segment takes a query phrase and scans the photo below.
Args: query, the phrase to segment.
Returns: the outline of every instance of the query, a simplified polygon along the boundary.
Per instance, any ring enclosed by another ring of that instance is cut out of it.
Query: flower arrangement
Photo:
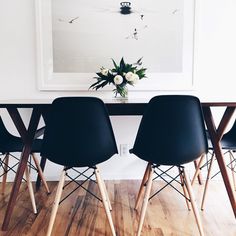
[[[94,89],[98,90],[98,89],[102,88],[108,84],[112,84],[115,85],[115,89],[112,91],[115,93],[115,97],[119,94],[123,97],[127,97],[128,92],[127,85],[131,85],[133,86],[141,79],[147,77],[145,76],[146,68],[139,67],[142,65],[142,58],[140,58],[136,63],[130,64],[124,62],[123,56],[120,61],[119,66],[112,58],[112,60],[114,67],[113,69],[109,69],[102,67],[95,78],[97,81],[90,86],[89,89],[91,88]]]

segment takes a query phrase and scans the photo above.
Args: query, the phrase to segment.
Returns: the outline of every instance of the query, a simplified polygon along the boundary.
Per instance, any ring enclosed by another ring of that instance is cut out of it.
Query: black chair
[[[7,174],[10,170],[11,171],[15,172],[14,168],[17,166],[20,160],[12,153],[18,152],[22,152],[24,145],[22,139],[9,133],[4,124],[1,117],[0,118],[0,170],[2,167],[3,171],[3,172],[0,176],[1,178],[2,176],[2,194],[6,193],[5,192],[5,188],[7,179]],[[35,153],[39,153],[41,150],[42,140],[40,139],[35,139],[33,144],[31,156],[34,161],[35,165],[35,168],[30,161],[27,166],[25,172],[26,180],[29,191],[32,204],[34,213],[36,214],[37,212],[35,200],[33,190],[32,184],[30,178],[30,174],[28,166],[36,170],[40,176],[42,180],[47,192],[50,193],[48,186],[42,171]],[[9,159],[10,157],[16,160],[17,161],[13,166],[9,166]]]
[[[197,209],[191,185],[187,175],[183,166],[183,164],[194,161],[202,155],[206,153],[208,149],[206,136],[204,126],[204,122],[200,103],[198,98],[192,96],[176,95],[167,95],[163,96],[158,96],[151,99],[145,112],[142,119],[133,148],[131,152],[148,163],[142,182],[136,202],[135,208],[137,209],[144,189],[146,186],[145,196],[144,196],[137,234],[139,236],[141,232],[147,207],[148,201],[159,192],[168,185],[172,185],[173,180],[177,182],[177,178],[180,177],[181,182],[179,182],[183,188],[185,197],[189,197],[195,217],[200,234],[200,235],[204,235],[203,229],[198,210]],[[151,188],[153,179],[153,174],[156,173],[158,177],[164,178],[165,174],[171,177],[166,171],[162,171],[159,167],[160,165],[171,166],[177,166],[180,173],[169,182],[165,180],[168,183],[164,187],[150,197]],[[159,170],[162,174],[157,174]]]
[[[236,168],[236,160],[234,156],[234,152],[236,152],[236,119],[231,128],[228,132],[224,134],[221,140],[221,146],[224,151],[224,155],[229,154],[229,161],[227,165],[231,171],[232,175],[233,185],[234,183],[234,189],[236,190],[235,172]],[[192,185],[194,182],[196,177],[204,167],[208,166],[208,170],[205,184],[204,191],[201,204],[201,210],[204,210],[204,205],[209,184],[209,181],[213,178],[218,174],[221,172],[218,172],[212,176],[211,175],[214,160],[215,160],[214,154],[214,150],[212,144],[212,143],[209,135],[207,131],[208,145],[209,149],[210,159],[209,160],[207,155],[207,160],[205,164],[201,165],[204,160],[204,156],[200,158],[199,164],[192,181]]]
[[[102,200],[113,236],[116,235],[110,211],[111,210],[111,206],[105,186],[105,184],[101,178],[97,164],[102,163],[118,152],[113,132],[107,111],[104,104],[100,99],[93,97],[67,97],[63,98],[58,98],[53,101],[46,126],[41,156],[46,158],[57,164],[64,166],[58,186],[47,233],[47,236],[51,235],[52,230],[59,204],[65,179],[65,175],[74,182],[77,181],[69,176],[68,170],[77,167],[87,167],[93,169],[93,173],[96,177],[98,186],[101,194]],[[85,176],[84,171],[80,175]],[[83,184],[77,182],[80,186]],[[87,179],[91,179],[90,175]]]

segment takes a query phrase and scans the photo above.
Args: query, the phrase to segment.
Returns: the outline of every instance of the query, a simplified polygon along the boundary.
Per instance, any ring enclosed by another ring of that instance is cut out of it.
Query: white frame
[[[94,73],[53,73],[53,54],[52,35],[51,0],[35,0],[36,13],[37,51],[37,72],[38,86],[39,90],[43,90],[80,91],[88,90],[89,86],[94,82],[95,71]],[[194,54],[193,56],[194,42],[194,25],[195,17],[194,19],[195,0],[184,0],[184,22],[183,45],[183,73],[157,73],[147,74],[148,78],[141,80],[135,87],[129,86],[130,90],[141,91],[150,90],[148,91],[167,90],[192,90],[194,85],[193,74],[193,62]],[[105,90],[111,90],[114,86],[107,86],[102,89]]]

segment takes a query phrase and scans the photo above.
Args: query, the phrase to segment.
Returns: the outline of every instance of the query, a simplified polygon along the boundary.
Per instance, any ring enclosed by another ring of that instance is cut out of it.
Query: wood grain
[[[60,205],[58,211],[52,236],[111,236],[109,224],[102,203],[83,190],[79,190],[74,193]],[[184,198],[168,187],[158,195],[153,198],[149,203],[142,231],[142,236],[198,236],[198,230],[192,212],[187,210]],[[48,196],[43,188],[36,192],[35,196],[37,204],[38,216],[33,213],[31,204],[26,184],[22,184],[20,189],[12,219],[9,225],[9,230],[5,232],[0,231],[0,236],[45,236],[49,221],[53,201],[55,197],[57,182],[48,182],[51,192]],[[141,181],[135,180],[124,180],[122,181],[105,181],[113,210],[111,212],[116,231],[118,236],[134,236],[137,230],[140,211],[133,210]],[[200,212],[206,236],[220,236],[224,235],[231,236],[236,236],[236,222],[222,181],[216,180],[212,180],[206,201],[206,209]],[[6,183],[5,195],[0,195],[0,222],[2,223],[12,184]],[[197,201],[198,208],[200,205],[204,185],[194,185],[194,191]],[[99,195],[99,190],[96,184],[91,182],[86,185],[89,189]],[[152,188],[152,192],[162,187],[163,181],[154,181]],[[76,185],[72,184],[63,191],[63,197]],[[178,190],[182,190],[180,185]]]

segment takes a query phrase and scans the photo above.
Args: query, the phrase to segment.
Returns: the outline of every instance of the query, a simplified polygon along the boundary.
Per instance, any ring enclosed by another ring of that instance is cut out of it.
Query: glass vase
[[[116,89],[114,91],[114,97],[117,99],[123,100],[127,100],[128,98],[128,87],[126,86],[122,86],[124,87],[116,87]]]

